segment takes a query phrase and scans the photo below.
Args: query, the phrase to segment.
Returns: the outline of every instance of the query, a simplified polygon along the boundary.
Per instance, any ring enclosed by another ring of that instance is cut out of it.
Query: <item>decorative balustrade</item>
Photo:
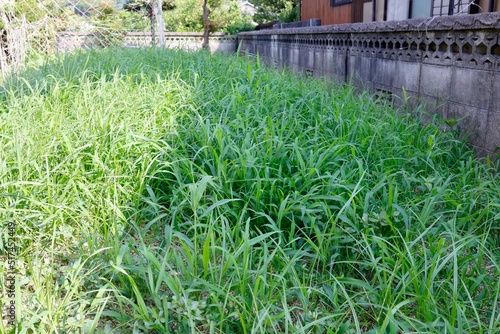
[[[90,48],[98,46],[121,45],[125,47],[147,47],[152,45],[152,35],[148,32],[138,32],[116,33],[103,34],[99,32],[60,32],[57,48],[62,51],[69,51],[82,48]],[[201,49],[203,41],[203,33],[189,33],[165,32],[165,47],[172,48],[177,48],[193,50]],[[211,34],[210,38],[210,47],[212,51],[220,51],[230,53],[235,52],[237,36],[226,35],[220,34]]]

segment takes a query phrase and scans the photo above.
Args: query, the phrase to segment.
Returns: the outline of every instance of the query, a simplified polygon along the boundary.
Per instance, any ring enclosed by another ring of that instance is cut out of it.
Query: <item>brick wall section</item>
[[[400,21],[362,23],[291,29],[282,29],[240,33],[238,37],[242,50],[250,54],[259,54],[269,65],[288,68],[311,75],[329,78],[339,82],[350,82],[356,86],[374,92],[389,92],[399,97],[394,99],[397,106],[402,104],[403,88],[410,98],[408,102],[414,106],[424,102],[428,111],[437,112],[445,119],[461,119],[459,126],[470,133],[469,141],[477,148],[479,156],[494,155],[495,149],[500,146],[500,13],[485,14],[450,16]]]

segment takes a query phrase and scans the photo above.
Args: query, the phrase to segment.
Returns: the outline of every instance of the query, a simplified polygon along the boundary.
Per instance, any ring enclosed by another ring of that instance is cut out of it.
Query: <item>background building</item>
[[[301,20],[307,20],[315,18],[320,18],[323,25],[349,23],[377,21],[404,20],[402,19],[429,17],[446,15],[467,14],[473,14],[487,12],[500,11],[500,0],[302,0],[301,5]]]

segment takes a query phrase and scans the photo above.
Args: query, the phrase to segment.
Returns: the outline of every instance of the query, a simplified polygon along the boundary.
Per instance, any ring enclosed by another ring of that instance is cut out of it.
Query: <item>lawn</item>
[[[500,196],[499,163],[478,160],[454,130],[442,131],[452,122],[425,115],[425,110],[394,110],[386,100],[326,82],[264,67],[259,59],[150,49],[109,49],[65,55],[12,77],[0,86],[0,237],[2,333],[489,333],[500,333]],[[16,328],[8,324],[6,314],[11,301],[16,307]],[[12,269],[16,275],[15,298],[7,293]],[[429,124],[419,123],[419,115],[431,120]]]

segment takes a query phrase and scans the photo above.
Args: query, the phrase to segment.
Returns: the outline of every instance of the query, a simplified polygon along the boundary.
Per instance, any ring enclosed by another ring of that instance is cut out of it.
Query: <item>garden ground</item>
[[[0,103],[0,207],[2,262],[6,262],[7,222],[16,223],[17,329],[1,323],[0,332],[39,333],[368,333],[500,333],[500,192],[498,162],[479,161],[455,131],[440,131],[447,123],[434,116],[430,124],[421,124],[417,116],[425,110],[397,110],[370,95],[357,93],[350,88],[263,67],[258,59],[150,49],[137,50],[111,49],[70,54],[12,77],[1,86]],[[5,292],[7,270],[3,268],[0,284]],[[11,299],[2,294],[3,308]]]

